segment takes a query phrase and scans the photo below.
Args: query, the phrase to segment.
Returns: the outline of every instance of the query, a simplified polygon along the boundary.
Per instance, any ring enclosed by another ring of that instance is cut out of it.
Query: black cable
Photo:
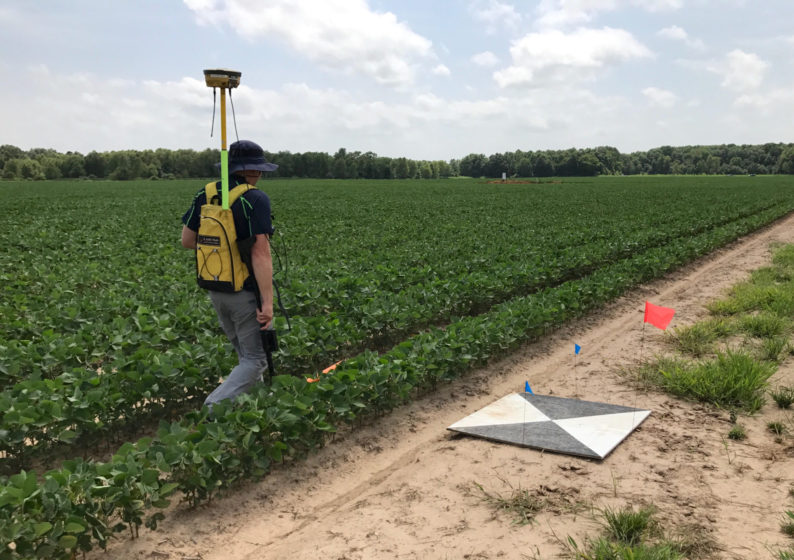
[[[289,282],[288,281],[289,262],[288,247],[287,243],[282,239],[283,243],[284,253],[284,260],[285,262],[284,267],[285,275],[284,273],[285,279],[285,281]]]
[[[217,88],[213,87],[213,110],[212,114],[211,131],[211,135],[209,136],[213,137],[214,131],[214,119],[215,115],[216,99],[216,89]]]
[[[278,305],[287,323],[287,330],[291,332],[291,325],[289,316],[282,302],[280,291],[278,284],[274,278],[273,283],[276,293]]]
[[[271,243],[272,253],[276,256],[278,267],[276,274],[283,271],[284,275],[284,281],[289,283],[288,276],[288,269],[289,265],[288,258],[288,247],[280,231],[277,234],[279,238],[279,243],[273,243],[274,239],[271,239]],[[284,258],[284,262],[282,262],[282,253],[281,249],[283,245]]]
[[[283,245],[286,254],[286,244],[283,240],[283,236],[279,233],[279,244],[274,244],[271,238],[271,255],[275,256],[278,267],[274,267],[273,282],[276,292],[277,303],[285,318],[287,323],[288,330],[291,330],[291,325],[288,313],[282,302],[281,298],[280,289],[275,278],[280,272],[284,272],[284,281],[288,283],[287,275],[288,271],[287,269],[288,264],[285,266],[282,262],[280,247]]]
[[[237,141],[239,141],[239,135],[237,129],[236,118],[233,101],[232,98],[232,91],[233,90],[229,89],[229,98],[232,111],[233,115],[233,119]]]

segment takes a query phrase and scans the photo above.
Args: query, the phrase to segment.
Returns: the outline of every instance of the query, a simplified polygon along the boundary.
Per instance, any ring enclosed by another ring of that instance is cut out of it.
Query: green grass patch
[[[790,537],[794,538],[794,511],[786,511],[785,513],[786,517],[781,525],[781,529],[783,533]]]
[[[595,539],[586,538],[582,547],[569,535],[566,545],[569,557],[578,560],[675,560],[687,558],[702,558],[710,556],[715,548],[714,541],[700,529],[688,530],[679,538],[673,539],[664,536],[662,529],[653,517],[656,510],[651,506],[635,510],[631,505],[619,510],[605,509],[600,512],[604,529],[602,535]]]
[[[546,504],[545,500],[541,497],[535,495],[527,489],[521,488],[511,488],[509,495],[503,495],[499,493],[487,491],[483,486],[478,483],[474,482],[474,486],[478,489],[481,494],[481,499],[499,512],[506,513],[512,517],[512,524],[521,526],[526,525],[532,522],[537,513],[543,510]]]
[[[738,441],[746,439],[746,432],[744,426],[740,424],[735,424],[728,433],[728,438],[734,440]]]
[[[735,328],[732,321],[722,317],[717,317],[708,320],[699,322],[689,326],[674,329],[670,334],[671,339],[679,351],[697,357],[712,353],[715,349],[715,343],[735,332]]]
[[[766,338],[762,339],[761,343],[758,349],[758,355],[759,359],[779,363],[783,360],[790,350],[790,346],[788,338],[781,336],[775,336],[777,337]]]
[[[738,314],[742,311],[737,302],[731,298],[729,299],[719,300],[710,302],[705,306],[708,311],[714,315],[721,316],[730,316]]]
[[[748,282],[735,285],[732,289],[730,297],[708,304],[706,308],[713,313],[719,315],[732,315],[760,310],[774,300],[777,290],[775,287],[764,284],[759,285]]]
[[[773,286],[779,283],[777,271],[774,267],[762,267],[751,272],[748,283],[760,286]]]
[[[678,550],[674,543],[664,543],[648,545],[644,544],[630,545],[612,542],[602,537],[589,543],[586,550],[580,550],[573,539],[569,539],[569,545],[575,559],[585,560],[677,560],[685,558],[684,554]]]
[[[794,560],[794,548],[790,548],[789,550],[780,550],[778,554],[778,559],[781,560]]]
[[[767,424],[767,429],[773,434],[778,437],[780,437],[788,432],[787,427],[782,422],[776,421],[772,421]]]
[[[732,287],[728,298],[710,303],[706,306],[713,314],[722,316],[756,312],[764,312],[778,316],[787,328],[794,314],[794,265],[792,261],[793,249],[789,245],[776,248],[773,253],[773,266],[761,268],[752,272],[749,280]],[[763,332],[769,326],[778,329],[773,322],[764,325],[750,320],[747,328],[757,331],[753,336],[769,336]],[[782,334],[779,330],[774,334]]]
[[[758,411],[765,402],[764,395],[768,380],[776,370],[776,365],[769,362],[758,362],[749,353],[737,351],[719,352],[714,359],[694,363],[687,360],[663,357],[638,368],[637,376],[639,381],[680,397],[713,404],[721,407],[741,409],[750,412]]]
[[[794,245],[790,244],[781,246],[775,249],[772,261],[776,268],[794,273]]]
[[[773,338],[782,336],[787,330],[789,326],[789,321],[775,314],[768,312],[760,312],[760,313],[743,316],[738,322],[738,330],[758,338]]]
[[[777,294],[773,301],[764,306],[763,309],[789,321],[794,317],[794,282],[790,282],[786,285],[776,290]]]
[[[794,402],[794,387],[782,386],[770,391],[770,395],[779,408],[784,409],[789,409]]]
[[[651,507],[642,508],[636,511],[631,506],[618,510],[614,510],[610,508],[605,508],[602,513],[605,525],[605,531],[608,538],[614,541],[624,544],[632,546],[640,543],[644,535],[653,528],[652,519],[655,509]]]

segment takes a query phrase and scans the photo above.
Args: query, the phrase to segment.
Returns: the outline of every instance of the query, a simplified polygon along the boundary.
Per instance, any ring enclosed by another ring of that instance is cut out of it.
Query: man
[[[206,399],[204,404],[210,407],[221,400],[232,398],[251,389],[261,379],[267,363],[267,357],[262,345],[260,330],[270,329],[273,317],[273,301],[272,264],[269,239],[273,232],[269,197],[260,190],[250,189],[231,205],[238,241],[252,243],[250,252],[251,274],[246,280],[241,291],[235,292],[208,291],[222,328],[237,352],[238,362],[223,382]],[[278,166],[265,160],[263,148],[251,141],[241,140],[231,144],[229,151],[229,189],[246,183],[254,187],[264,171],[274,171]],[[206,193],[203,188],[195,197],[191,206],[182,218],[183,226],[181,242],[183,247],[196,250],[201,208],[206,202]],[[257,290],[261,304],[257,306],[257,294]],[[219,181],[217,185],[219,193],[221,189]]]

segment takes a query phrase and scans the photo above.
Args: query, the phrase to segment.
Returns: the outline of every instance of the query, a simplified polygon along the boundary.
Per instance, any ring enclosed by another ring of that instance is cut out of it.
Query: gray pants
[[[221,327],[234,347],[238,357],[238,363],[222,383],[206,399],[204,404],[209,407],[222,400],[233,398],[244,392],[248,391],[257,383],[262,381],[262,375],[267,366],[266,355],[262,346],[259,324],[256,319],[256,301],[254,293],[244,290],[236,293],[228,293],[209,291],[210,298],[219,318]]]

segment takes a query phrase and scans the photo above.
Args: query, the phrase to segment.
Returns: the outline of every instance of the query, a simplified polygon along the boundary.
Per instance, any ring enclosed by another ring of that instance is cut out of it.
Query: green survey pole
[[[221,169],[222,191],[222,206],[225,210],[229,208],[229,183],[228,160],[228,152],[224,147],[221,151]]]

